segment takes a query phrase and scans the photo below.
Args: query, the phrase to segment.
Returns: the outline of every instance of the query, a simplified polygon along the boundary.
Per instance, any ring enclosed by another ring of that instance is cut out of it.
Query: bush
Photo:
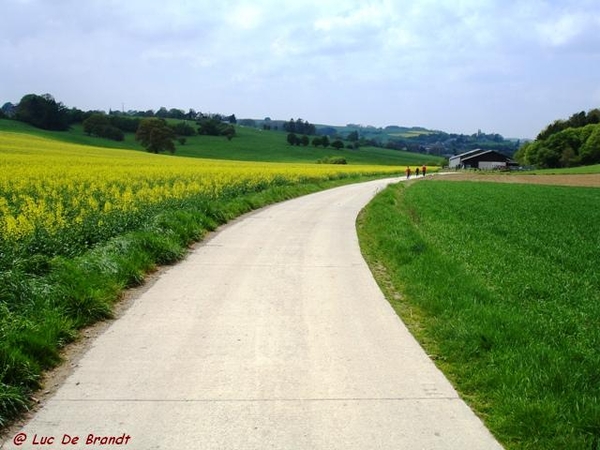
[[[318,160],[317,163],[322,164],[338,164],[343,165],[347,164],[347,160],[345,158],[336,156],[327,156],[329,157],[325,157]]]
[[[103,114],[94,114],[83,121],[83,129],[86,134],[118,141],[124,141],[124,134],[122,130],[111,124],[109,117]]]

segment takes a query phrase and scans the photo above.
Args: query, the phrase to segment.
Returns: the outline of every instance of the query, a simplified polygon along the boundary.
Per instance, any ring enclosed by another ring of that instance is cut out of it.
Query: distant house
[[[499,152],[492,150],[475,149],[449,158],[449,168],[480,169],[485,170],[500,169],[507,168],[515,163],[507,156]]]

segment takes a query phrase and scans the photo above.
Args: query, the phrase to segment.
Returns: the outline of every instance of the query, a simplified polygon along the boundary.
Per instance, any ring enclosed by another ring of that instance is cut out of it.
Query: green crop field
[[[576,167],[569,168],[555,169],[545,169],[537,170],[530,172],[526,172],[524,173],[539,174],[596,174],[600,173],[600,164],[595,164],[597,165],[592,165]]]
[[[363,213],[359,221],[359,232],[363,251],[396,310],[432,357],[507,449],[600,449],[600,269],[600,189],[531,185],[436,181],[428,180],[390,187],[378,196]]]
[[[417,136],[433,134],[435,132],[431,131],[424,131],[408,130],[408,131],[396,133],[389,133],[389,136],[395,137],[408,138],[417,137]]]

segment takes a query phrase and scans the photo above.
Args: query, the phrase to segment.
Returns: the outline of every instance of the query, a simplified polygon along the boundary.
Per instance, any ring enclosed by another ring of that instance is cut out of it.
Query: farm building
[[[488,170],[506,168],[515,163],[507,156],[499,152],[492,150],[475,149],[449,158],[449,168],[470,168]]]

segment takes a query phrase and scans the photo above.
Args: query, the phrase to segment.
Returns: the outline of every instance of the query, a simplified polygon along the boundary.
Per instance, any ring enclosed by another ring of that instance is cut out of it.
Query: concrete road
[[[360,254],[354,225],[358,212],[387,181],[376,181],[329,190],[269,207],[228,225],[199,247],[183,262],[171,268],[96,340],[67,381],[22,431],[23,446],[16,447],[11,436],[5,448],[52,448],[207,449],[311,449],[497,449],[501,448],[413,339],[384,298]],[[50,446],[39,443],[54,438]]]

